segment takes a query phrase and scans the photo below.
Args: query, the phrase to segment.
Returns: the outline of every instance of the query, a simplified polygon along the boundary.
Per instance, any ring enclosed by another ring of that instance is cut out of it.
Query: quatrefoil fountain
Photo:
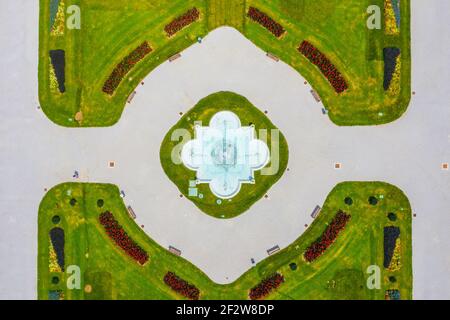
[[[208,126],[205,127],[198,124],[195,127],[195,139],[190,141],[185,144],[182,150],[181,157],[184,165],[190,169],[197,172],[196,177],[197,177],[196,184],[208,183],[213,194],[222,199],[228,199],[232,198],[240,191],[242,183],[255,183],[254,171],[261,169],[266,166],[270,159],[268,145],[261,140],[256,139],[256,135],[254,126],[242,126],[239,118],[235,113],[228,111],[223,111],[215,114],[212,118]]]
[[[216,218],[226,219],[235,217],[245,212],[254,204],[263,198],[268,199],[268,191],[283,175],[287,168],[288,160],[288,144],[282,133],[268,117],[269,110],[263,112],[244,97],[232,92],[217,92],[202,99],[191,109],[182,113],[178,122],[169,130],[161,144],[160,155],[161,165],[168,178],[179,188],[181,201],[189,200],[205,213]]]

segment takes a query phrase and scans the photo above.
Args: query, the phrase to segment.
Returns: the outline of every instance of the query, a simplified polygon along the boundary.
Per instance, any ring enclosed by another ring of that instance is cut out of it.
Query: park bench
[[[127,100],[127,104],[128,103],[130,104],[135,96],[136,95],[136,91],[133,91],[130,95]]]
[[[181,251],[178,249],[172,246],[169,246],[169,251],[174,254],[178,256],[181,256]]]
[[[266,56],[273,60],[277,62],[279,62],[280,59],[276,56],[273,54],[269,52],[268,51],[266,55],[268,55]]]
[[[317,92],[314,90],[310,90],[310,91],[314,98],[318,103],[321,102],[321,99]]]
[[[314,220],[317,217],[321,210],[321,207],[318,205],[317,205],[311,214],[311,216]]]
[[[169,62],[172,62],[180,58],[182,56],[180,55],[182,54],[178,53],[170,57],[169,58]]]
[[[280,249],[281,248],[277,245],[267,250],[268,255],[271,255],[279,251]]]
[[[128,206],[127,209],[130,216],[131,217],[134,219],[136,219],[136,215],[134,211],[131,206]]]

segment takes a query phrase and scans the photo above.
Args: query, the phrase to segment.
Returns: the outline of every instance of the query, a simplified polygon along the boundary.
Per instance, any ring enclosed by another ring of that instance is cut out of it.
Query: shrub
[[[99,208],[103,207],[104,203],[104,200],[102,199],[98,199],[97,201],[97,205]]]
[[[167,272],[163,279],[165,284],[169,286],[171,289],[189,299],[194,300],[198,300],[200,295],[200,293],[199,289],[195,287],[196,286],[190,284],[186,281],[177,276],[175,273],[171,272]]]
[[[284,28],[270,17],[256,8],[250,6],[247,16],[254,21],[260,24],[261,25],[277,37],[281,37],[285,32]]]
[[[166,25],[164,29],[168,37],[172,36],[185,27],[189,25],[199,19],[200,14],[197,8],[194,7],[182,15],[178,17],[171,22],[167,25]]]
[[[374,206],[378,204],[378,200],[375,196],[371,196],[371,198],[370,196],[368,200],[369,204],[371,204],[373,206]]]
[[[324,54],[323,54],[316,48],[312,44],[307,41],[303,41],[297,50],[301,53],[315,65],[319,68],[323,75],[326,77],[337,93],[341,93],[348,89],[348,86],[345,80],[341,74],[337,69]]]
[[[391,212],[388,214],[388,219],[391,221],[396,221],[397,219],[397,215],[395,213]]]
[[[148,261],[148,254],[138,245],[133,241],[119,224],[117,220],[114,217],[112,213],[107,211],[99,215],[99,220],[105,229],[109,237],[128,255],[142,265]]]
[[[60,221],[61,220],[59,216],[57,215],[56,215],[52,217],[52,223],[54,224],[58,224]]]
[[[117,65],[103,85],[103,92],[112,95],[128,72],[140,61],[147,55],[152,52],[152,48],[150,46],[147,41],[145,41],[127,56]]]
[[[71,206],[75,206],[77,202],[78,201],[74,198],[72,198],[69,203],[70,203]]]
[[[345,227],[351,216],[340,210],[335,216],[331,222],[319,238],[307,248],[304,254],[304,257],[307,262],[312,262],[324,253],[327,249],[336,239],[339,234]]]
[[[265,297],[270,294],[273,290],[277,289],[284,281],[284,277],[280,274],[279,273],[275,273],[275,274],[265,279],[256,286],[251,289],[249,293],[249,298],[252,300],[256,300],[261,299]]]
[[[292,271],[298,270],[297,269],[297,264],[295,263],[290,263],[289,266]]]
[[[353,199],[349,197],[346,197],[344,200],[345,204],[349,206],[351,206],[353,203]]]

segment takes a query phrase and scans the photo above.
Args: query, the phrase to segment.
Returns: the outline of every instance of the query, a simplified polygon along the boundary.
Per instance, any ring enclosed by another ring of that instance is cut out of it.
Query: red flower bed
[[[337,93],[341,93],[348,89],[348,86],[345,80],[341,74],[337,69],[324,54],[323,54],[316,48],[312,44],[307,41],[303,41],[298,50],[301,53],[320,69],[324,76],[328,79],[330,83],[334,88]]]
[[[251,300],[256,300],[261,299],[265,297],[271,292],[277,288],[284,282],[284,278],[281,274],[277,273],[272,276],[268,278],[265,279],[256,286],[250,290],[249,296]]]
[[[117,220],[114,217],[112,213],[107,211],[100,214],[99,219],[100,223],[102,224],[110,238],[131,257],[135,260],[142,265],[148,261],[148,254],[138,245],[133,241],[119,224]]]
[[[165,276],[164,277],[164,283],[173,289],[173,290],[189,299],[194,300],[198,300],[199,298],[200,293],[199,289],[180,278],[174,273],[172,272],[167,272]]]
[[[247,16],[264,27],[273,34],[277,37],[281,37],[285,32],[284,28],[270,17],[268,15],[253,7],[250,7]]]
[[[164,29],[166,33],[169,37],[175,34],[182,29],[187,26],[199,19],[200,13],[197,8],[194,7],[182,15],[178,17],[167,25],[166,25]]]
[[[103,86],[103,92],[112,95],[122,80],[131,69],[141,60],[153,50],[149,45],[147,41],[145,41],[119,63],[110,75],[106,81]]]
[[[339,211],[325,230],[319,238],[313,243],[308,247],[304,254],[305,261],[311,262],[313,261],[323,254],[326,250],[336,239],[339,234],[345,227],[351,216],[347,214],[342,211]]]

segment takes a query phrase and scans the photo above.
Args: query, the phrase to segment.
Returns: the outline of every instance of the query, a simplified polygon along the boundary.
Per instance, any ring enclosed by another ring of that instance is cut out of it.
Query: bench
[[[127,100],[128,101],[126,102],[130,104],[135,96],[136,95],[136,91],[133,91],[133,93],[131,93]]]
[[[181,54],[179,53],[176,54],[170,57],[169,57],[168,61],[169,59],[169,62],[172,62],[176,60],[181,57]]]
[[[311,216],[314,220],[317,217],[321,210],[321,207],[318,205],[317,205],[311,214]]]
[[[310,91],[314,98],[318,103],[321,102],[321,99],[317,92],[314,90],[310,90]]]
[[[134,211],[130,205],[129,207],[128,205],[127,210],[131,218],[136,219],[136,215]]]
[[[277,245],[267,250],[268,255],[271,255],[279,251],[280,249],[281,248]]]
[[[181,256],[181,251],[178,249],[172,246],[169,246],[169,251],[174,254],[178,256]]]
[[[268,53],[267,51],[266,56],[273,60],[277,62],[279,62],[280,59],[278,57],[273,54],[269,52]]]

